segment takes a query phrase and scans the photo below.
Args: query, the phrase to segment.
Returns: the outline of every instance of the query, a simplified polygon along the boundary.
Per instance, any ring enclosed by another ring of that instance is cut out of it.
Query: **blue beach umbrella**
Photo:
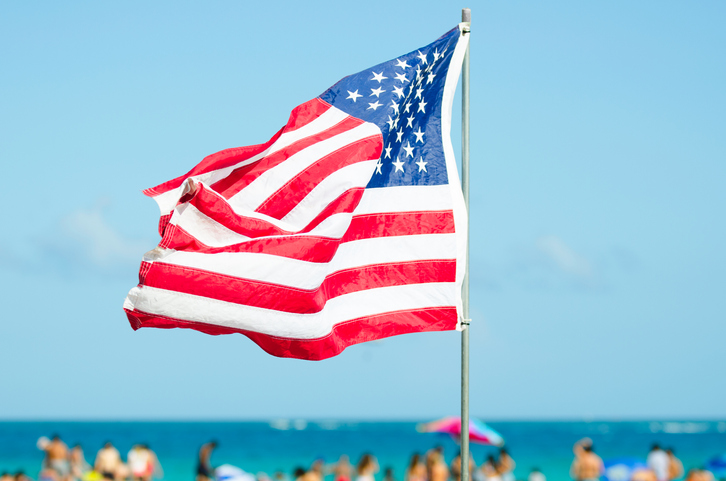
[[[726,454],[723,454],[710,459],[706,464],[706,468],[711,471],[715,474],[726,474]]]
[[[603,477],[608,481],[629,481],[631,478],[634,472],[640,469],[647,469],[646,463],[642,460],[635,458],[617,458],[604,461],[605,473]]]

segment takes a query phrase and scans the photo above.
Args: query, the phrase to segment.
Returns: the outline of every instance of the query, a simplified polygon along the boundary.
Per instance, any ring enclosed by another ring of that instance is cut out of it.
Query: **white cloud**
[[[594,272],[591,263],[585,258],[578,254],[561,239],[553,235],[540,237],[536,243],[537,249],[543,254],[562,272],[583,281],[591,282],[594,278]]]
[[[61,222],[61,230],[63,235],[73,246],[72,250],[81,255],[86,260],[99,267],[107,267],[132,262],[140,262],[141,257],[145,251],[150,250],[147,242],[127,239],[109,224],[103,214],[103,203],[98,203],[95,207],[88,209],[79,209],[64,218]]]

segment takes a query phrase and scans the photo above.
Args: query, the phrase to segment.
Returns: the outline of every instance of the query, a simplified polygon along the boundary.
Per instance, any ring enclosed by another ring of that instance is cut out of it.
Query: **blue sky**
[[[0,158],[3,168],[0,282],[4,309],[0,323],[0,418],[377,418],[425,418],[457,413],[459,404],[459,334],[454,332],[411,335],[355,346],[335,358],[318,363],[272,358],[242,336],[208,336],[191,331],[131,330],[120,307],[128,290],[135,285],[141,255],[156,245],[157,206],[140,191],[181,174],[206,155],[225,148],[264,142],[284,124],[292,107],[315,97],[342,77],[427,44],[457,24],[462,6],[472,7],[472,252],[471,411],[484,419],[595,418],[726,418],[725,343],[726,131],[725,3],[718,2],[478,2],[465,5],[442,1],[344,3],[346,2],[277,2],[274,8],[260,2],[122,2],[24,2],[0,6]]]

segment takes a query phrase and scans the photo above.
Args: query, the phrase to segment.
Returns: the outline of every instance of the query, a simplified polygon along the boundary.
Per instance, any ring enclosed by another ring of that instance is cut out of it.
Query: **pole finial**
[[[467,8],[463,8],[462,11],[462,22],[471,22],[471,9]]]

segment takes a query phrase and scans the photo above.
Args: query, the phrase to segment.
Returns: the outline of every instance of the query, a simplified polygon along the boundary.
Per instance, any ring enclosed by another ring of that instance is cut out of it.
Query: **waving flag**
[[[449,133],[452,102],[468,38],[461,24],[428,46],[345,78],[316,98],[293,109],[286,125],[265,144],[224,150],[208,157],[186,174],[144,192],[159,204],[161,244],[143,257],[137,286],[130,291],[123,306],[133,327],[190,328],[210,334],[243,333],[271,355],[317,360],[337,355],[349,345],[405,333],[459,329],[466,240],[466,214]]]

